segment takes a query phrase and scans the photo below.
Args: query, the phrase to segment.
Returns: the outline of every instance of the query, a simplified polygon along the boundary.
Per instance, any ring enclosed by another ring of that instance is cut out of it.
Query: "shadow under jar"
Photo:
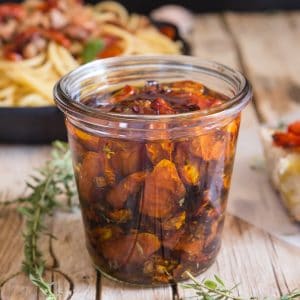
[[[152,286],[176,282],[186,279],[185,270],[197,276],[212,264],[219,250],[237,138],[241,111],[251,98],[251,89],[248,82],[240,73],[222,65],[184,56],[136,56],[99,60],[83,66],[63,77],[57,84],[54,90],[56,102],[65,115],[86,236],[87,247],[96,268],[108,277],[129,283]]]

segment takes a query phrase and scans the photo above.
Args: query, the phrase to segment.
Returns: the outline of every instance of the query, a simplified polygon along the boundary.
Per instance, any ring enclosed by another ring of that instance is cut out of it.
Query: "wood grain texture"
[[[259,113],[263,121],[275,124],[279,122],[279,119],[288,114],[299,117],[300,113],[300,76],[300,44],[298,22],[299,15],[293,19],[296,26],[292,26],[290,21],[287,15],[283,13],[261,14],[239,14],[227,13],[225,16],[225,23],[232,34],[235,42],[241,55],[244,68],[253,85],[255,94],[256,105]]]
[[[135,300],[139,299],[148,300],[170,300],[173,298],[172,291],[171,287],[149,288],[142,288],[131,286],[124,284],[112,281],[102,276],[101,280],[101,284],[100,299],[103,300],[109,300],[113,299],[124,300],[131,299]]]
[[[209,14],[207,15],[200,15],[195,19],[194,30],[188,39],[192,46],[193,51],[192,54],[202,59],[215,61],[224,64],[240,71],[244,73],[243,67],[239,58],[234,40],[228,31],[221,16],[217,14]],[[256,114],[253,105],[250,103],[244,111],[242,119],[242,127],[246,128],[249,127],[256,126],[258,122]]]
[[[53,229],[53,235],[57,238],[52,240],[52,251],[57,263],[56,267],[62,274],[61,280],[55,281],[61,293],[66,296],[61,299],[66,299],[71,291],[72,299],[79,300],[83,299],[90,300],[94,300],[96,297],[96,283],[97,279],[96,272],[92,265],[85,246],[85,240],[80,212],[78,211],[72,213],[64,213],[60,212],[56,213]],[[71,286],[71,290],[69,285],[65,283],[68,280]]]

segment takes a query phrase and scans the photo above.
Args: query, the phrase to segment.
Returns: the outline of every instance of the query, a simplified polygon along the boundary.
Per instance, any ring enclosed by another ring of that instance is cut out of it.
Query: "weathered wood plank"
[[[36,300],[38,296],[38,292],[35,286],[34,287],[26,275],[22,273],[17,274],[19,275],[14,276],[7,281],[3,286],[1,289],[0,298],[2,300],[24,300],[22,299],[31,300]]]
[[[297,29],[292,30],[290,22],[286,14],[282,13],[262,14],[238,14],[228,13],[224,15],[226,23],[229,29],[233,34],[235,41],[242,55],[243,65],[252,83],[254,88],[256,104],[260,115],[264,121],[272,123],[278,124],[280,118],[287,114],[291,114],[295,117],[300,115],[299,95],[300,85],[300,59],[299,55],[300,51],[299,33]]]
[[[23,273],[14,275],[21,271],[23,256],[23,245],[22,232],[24,229],[24,222],[21,216],[16,210],[15,203],[7,206],[0,206],[0,226],[1,230],[0,237],[0,284],[6,281],[1,288],[0,298],[4,300],[17,299],[22,299],[21,295],[26,299],[36,299],[38,294],[37,290]],[[0,150],[0,174],[5,174],[5,176],[1,176],[0,189],[2,194],[0,202],[9,199],[13,199],[23,194],[25,190],[25,179],[27,179],[28,174],[32,172],[34,168],[39,166],[47,159],[49,147],[24,147],[2,146]],[[39,246],[44,255],[47,267],[52,267],[54,262],[49,250],[49,236],[43,236],[39,242]],[[51,220],[47,220],[47,225],[51,232]]]
[[[61,299],[65,299],[69,296],[70,292],[73,294],[72,300],[94,300],[96,297],[96,282],[97,278],[95,269],[93,267],[86,248],[82,222],[80,212],[79,211],[72,213],[65,213],[59,212],[55,214],[53,229],[53,235],[57,238],[52,240],[52,252],[57,262],[57,267],[61,273],[60,276],[56,276],[54,281],[57,289],[61,295]],[[72,288],[70,291],[70,284]]]
[[[241,71],[244,72],[240,63],[234,42],[231,35],[229,34],[224,25],[223,20],[220,15],[212,14],[207,14],[203,15],[199,15],[196,19],[193,32],[189,38],[193,51],[192,54],[202,59],[210,60],[219,62]],[[244,111],[242,119],[242,127],[255,127],[258,121],[252,103]]]
[[[23,256],[22,252],[23,242],[20,233],[22,230],[22,219],[18,213],[12,208],[6,207],[0,207],[0,271],[0,284],[4,281],[9,278],[14,274],[20,271],[21,263]]]
[[[265,241],[267,245],[274,271],[276,274],[277,281],[280,289],[283,293],[289,292],[296,288],[300,288],[300,249],[289,245],[271,236],[268,237],[271,243],[267,242],[267,238]]]
[[[21,195],[24,193],[26,185],[25,179],[27,179],[29,174],[31,174],[35,168],[41,166],[48,156],[50,148],[49,146],[11,146],[1,145],[0,152],[0,162],[1,160],[0,169],[1,178],[0,185],[0,200],[7,200],[7,198],[12,199]]]
[[[101,287],[100,300],[109,300],[113,299],[124,300],[130,299],[134,300],[136,299],[142,300],[140,299],[147,300],[170,300],[173,298],[172,294],[172,290],[170,287],[150,288],[145,288],[135,287],[120,283],[112,281],[102,276],[101,279]]]

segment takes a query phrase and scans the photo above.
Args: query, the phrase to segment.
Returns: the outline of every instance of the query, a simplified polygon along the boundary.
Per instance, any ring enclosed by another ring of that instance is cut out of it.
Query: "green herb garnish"
[[[192,283],[184,284],[181,285],[182,287],[187,289],[191,289],[195,291],[195,297],[192,298],[196,300],[198,299],[201,300],[254,300],[265,299],[263,300],[272,299],[277,299],[273,297],[269,297],[259,298],[255,296],[247,297],[243,297],[233,294],[234,290],[236,289],[238,285],[234,285],[233,287],[229,288],[225,285],[224,281],[218,276],[214,274],[214,279],[205,279],[202,281],[198,281],[190,272],[186,271],[185,274],[191,279]],[[288,294],[280,297],[279,300],[285,300],[300,299],[300,290],[295,290]]]
[[[52,284],[45,281],[43,277],[45,266],[45,262],[42,254],[38,247],[38,240],[41,235],[46,234],[46,229],[43,224],[45,217],[53,214],[54,209],[61,206],[61,197],[66,198],[69,205],[71,205],[73,197],[75,193],[75,189],[71,159],[67,144],[60,142],[53,143],[52,158],[40,169],[36,173],[30,177],[30,182],[27,183],[27,187],[31,190],[31,195],[17,200],[23,204],[17,209],[23,215],[26,221],[25,230],[23,234],[24,238],[24,251],[23,270],[29,277],[33,284],[37,286],[41,292],[45,295],[47,300],[54,300],[57,298],[52,291]]]
[[[82,55],[83,62],[86,63],[96,59],[97,55],[104,47],[104,42],[100,39],[92,39],[87,42],[83,50]]]

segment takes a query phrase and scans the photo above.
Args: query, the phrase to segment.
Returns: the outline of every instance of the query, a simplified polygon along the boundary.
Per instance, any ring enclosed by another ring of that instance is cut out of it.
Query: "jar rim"
[[[153,122],[158,121],[177,120],[181,118],[199,118],[203,121],[207,118],[215,117],[219,118],[226,114],[226,116],[240,112],[247,104],[251,98],[252,94],[251,85],[245,76],[240,72],[220,63],[212,61],[200,59],[196,57],[181,55],[132,55],[130,56],[123,56],[101,59],[90,62],[79,67],[65,75],[58,81],[54,87],[53,94],[58,107],[65,113],[78,117],[83,114],[94,119],[100,118],[108,120],[133,121],[149,121]],[[108,112],[104,112],[96,108],[89,107],[79,101],[75,101],[70,95],[67,87],[76,80],[80,80],[86,72],[98,70],[105,67],[109,70],[109,67],[126,65],[131,66],[145,66],[143,67],[165,64],[172,65],[176,68],[190,68],[200,72],[214,75],[224,80],[226,77],[230,80],[235,80],[238,84],[238,89],[234,96],[222,104],[212,108],[176,114],[157,115],[123,114]]]

